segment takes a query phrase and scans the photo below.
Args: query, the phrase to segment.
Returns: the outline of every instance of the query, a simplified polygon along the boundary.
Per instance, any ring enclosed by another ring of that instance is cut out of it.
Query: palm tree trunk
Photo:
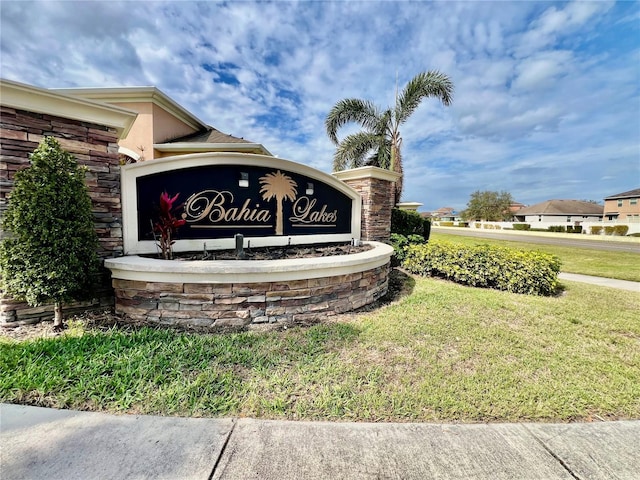
[[[276,223],[276,235],[283,235],[283,199],[277,197]]]
[[[391,167],[392,171],[400,174],[400,176],[395,184],[394,189],[394,194],[393,205],[395,206],[396,203],[400,202],[403,189],[403,171],[401,154],[400,150],[396,145],[392,145],[391,158]]]

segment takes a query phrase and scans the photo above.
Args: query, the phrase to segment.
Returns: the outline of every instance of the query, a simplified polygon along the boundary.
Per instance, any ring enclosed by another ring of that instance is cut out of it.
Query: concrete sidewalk
[[[57,410],[4,404],[0,406],[1,475],[3,480],[23,479],[203,479],[480,479],[640,479],[640,421],[561,424],[387,424],[267,421],[248,419],[208,419],[117,415]]]
[[[560,272],[558,276],[559,279],[584,283],[629,291],[640,293],[640,282],[637,282],[600,277],[569,273]]]

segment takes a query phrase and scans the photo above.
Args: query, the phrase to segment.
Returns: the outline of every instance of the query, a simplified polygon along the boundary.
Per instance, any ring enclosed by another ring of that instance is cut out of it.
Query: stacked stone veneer
[[[113,284],[116,294],[116,311],[125,315],[132,320],[185,327],[192,327],[210,330],[233,328],[237,329],[254,327],[267,324],[285,325],[313,323],[333,315],[350,311],[373,302],[385,294],[388,289],[389,263],[367,271],[329,277],[275,282],[234,284],[178,283],[163,283],[114,279]]]
[[[55,116],[13,109],[2,106],[0,112],[0,214],[6,209],[8,197],[13,187],[15,172],[30,166],[29,155],[35,150],[44,136],[55,136],[62,147],[73,154],[80,164],[88,168],[86,179],[92,201],[96,230],[99,242],[99,255],[103,258],[120,255],[123,251],[118,147],[116,130],[108,127]],[[30,307],[26,304],[1,295],[0,300],[0,326],[13,326],[52,318],[52,306]],[[96,300],[72,305],[64,310],[70,312],[114,305],[108,270],[103,280],[103,287]]]
[[[395,184],[400,174],[375,167],[364,167],[335,173],[334,175],[359,193],[362,199],[361,222],[361,239],[367,241],[377,241],[386,242],[390,239],[391,211],[394,206]]]

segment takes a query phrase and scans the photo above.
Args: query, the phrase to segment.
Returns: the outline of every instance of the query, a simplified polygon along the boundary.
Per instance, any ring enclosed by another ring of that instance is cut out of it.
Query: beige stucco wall
[[[607,213],[618,212],[618,220],[625,220],[629,218],[636,218],[640,213],[640,198],[625,198],[620,201],[622,201],[622,206],[618,206],[618,199],[610,200],[605,200],[605,205],[604,209],[605,213],[605,218]],[[635,200],[635,204],[631,203]]]
[[[149,102],[124,102],[112,104],[138,112],[138,116],[135,121],[126,139],[119,140],[119,146],[124,147],[132,151],[141,156],[145,160],[154,158],[153,151],[153,112],[152,110],[153,104]]]
[[[186,124],[159,106],[154,104],[153,107],[153,139],[154,143],[160,143],[194,133],[198,131]]]
[[[178,119],[161,107],[150,102],[115,102],[112,104],[138,112],[138,116],[131,129],[126,139],[120,140],[119,145],[132,151],[141,156],[144,160],[148,160],[160,157],[159,152],[154,151],[153,146],[154,143],[159,143],[196,132],[196,130]]]

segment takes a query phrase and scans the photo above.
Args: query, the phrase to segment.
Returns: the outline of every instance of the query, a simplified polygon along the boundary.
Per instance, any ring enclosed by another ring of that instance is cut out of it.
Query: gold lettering
[[[271,220],[271,216],[268,210],[256,208],[250,209],[251,199],[246,199],[241,208],[230,206],[234,202],[234,197],[232,193],[228,191],[205,190],[191,195],[185,204],[185,212],[184,217],[188,223],[194,223],[206,220],[211,223],[232,222],[238,222],[242,221],[267,223]]]
[[[334,224],[337,220],[337,209],[332,212],[327,212],[327,204],[323,205],[320,210],[314,210],[317,200],[302,196],[295,201],[293,205],[293,216],[288,219],[293,223],[304,224]]]

